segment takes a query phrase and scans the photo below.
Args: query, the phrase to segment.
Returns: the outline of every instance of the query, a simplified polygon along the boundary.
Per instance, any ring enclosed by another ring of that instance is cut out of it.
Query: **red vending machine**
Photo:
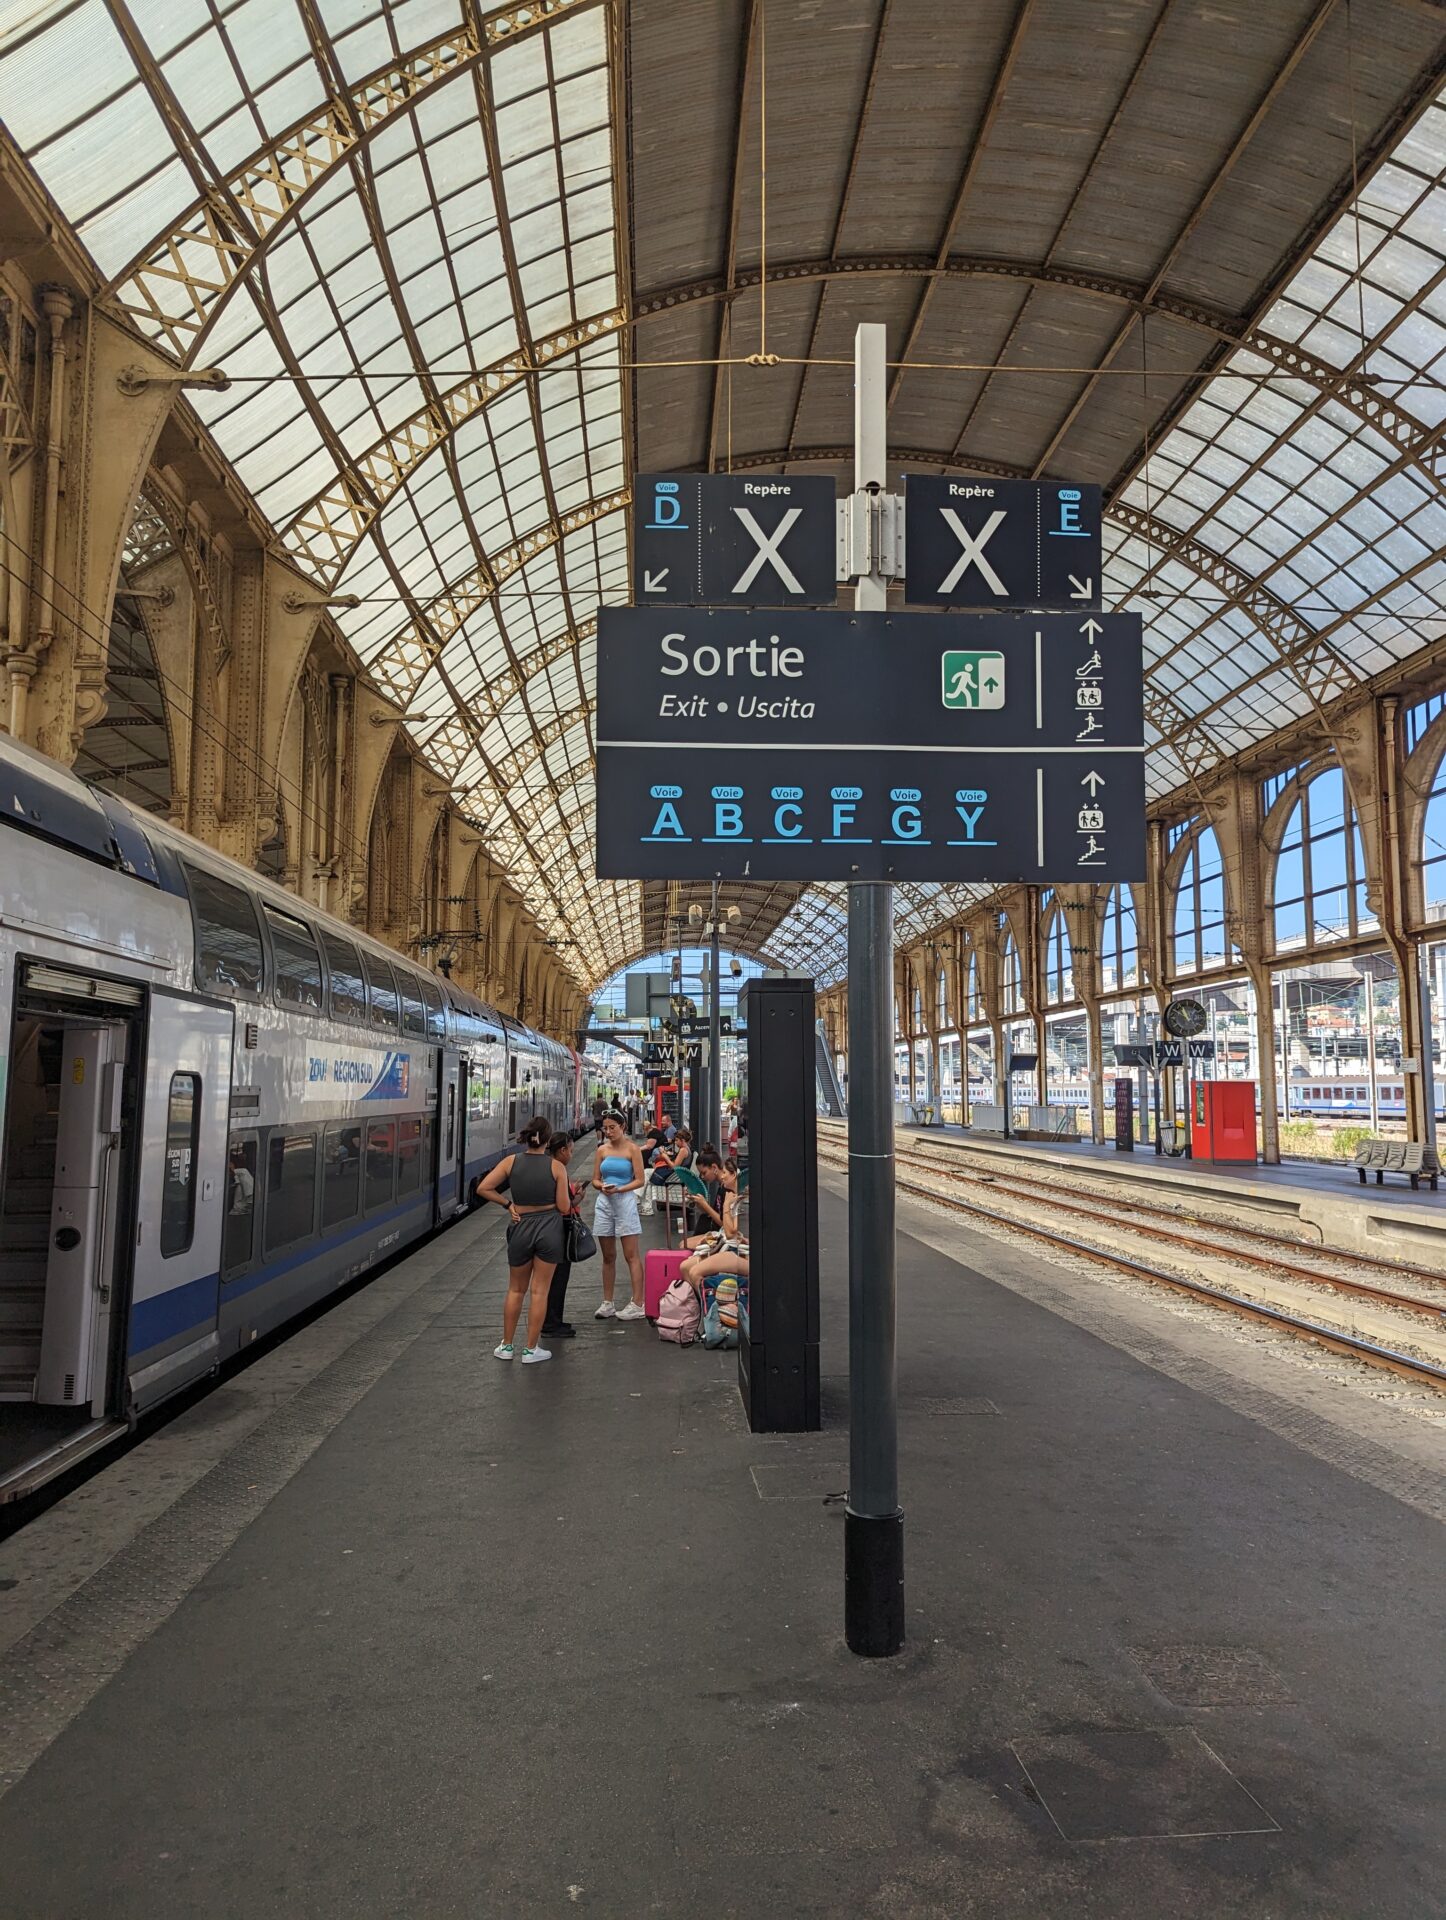
[[[1191,1153],[1194,1160],[1255,1163],[1257,1157],[1256,1128],[1256,1083],[1248,1081],[1219,1080],[1195,1082],[1191,1121]]]

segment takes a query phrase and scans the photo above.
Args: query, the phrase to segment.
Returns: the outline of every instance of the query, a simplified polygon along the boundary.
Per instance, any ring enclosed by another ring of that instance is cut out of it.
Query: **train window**
[[[323,983],[320,958],[312,931],[306,923],[269,906],[265,909],[275,964],[275,987],[277,998],[286,1005],[320,1012],[323,1006]]]
[[[454,1157],[455,1143],[455,1127],[457,1087],[454,1080],[447,1083],[445,1147],[445,1158],[450,1163]]]
[[[308,1236],[313,1230],[316,1162],[316,1137],[310,1133],[272,1136],[269,1142],[264,1237],[265,1250],[269,1253]]]
[[[320,935],[330,976],[331,1010],[335,1019],[365,1021],[367,1014],[365,988],[360,959],[356,949],[347,941],[324,931]]]
[[[193,1073],[176,1073],[171,1076],[167,1114],[159,1243],[162,1257],[169,1258],[184,1252],[190,1247],[193,1235],[195,1208],[195,1164],[199,1136],[201,1093],[201,1078]]]
[[[417,1119],[403,1119],[399,1124],[397,1179],[397,1197],[417,1192],[420,1188],[422,1167],[421,1144],[421,1121]]]
[[[442,999],[439,992],[431,983],[424,978],[421,982],[421,991],[426,1009],[426,1029],[429,1037],[440,1042],[445,1036]]]
[[[395,1123],[388,1121],[369,1125],[366,1134],[365,1205],[367,1212],[391,1202],[393,1195],[393,1172],[395,1148]]]
[[[411,1035],[424,1036],[427,1030],[425,1011],[419,992],[419,982],[412,976],[399,972],[397,978],[400,989],[404,1032]]]
[[[375,957],[369,952],[364,952],[363,957],[371,1008],[371,1025],[394,1032],[398,1023],[398,998],[392,970],[388,963]]]
[[[322,1226],[325,1231],[357,1216],[360,1208],[361,1158],[361,1128],[356,1125],[327,1130],[324,1143],[322,1186]]]
[[[203,984],[220,990],[257,994],[262,989],[263,959],[260,932],[252,899],[242,888],[185,862],[185,871],[196,919],[198,974]]]
[[[251,1261],[254,1251],[255,1204],[258,1145],[256,1135],[231,1139],[228,1151],[228,1179],[223,1254],[223,1270],[228,1276]]]

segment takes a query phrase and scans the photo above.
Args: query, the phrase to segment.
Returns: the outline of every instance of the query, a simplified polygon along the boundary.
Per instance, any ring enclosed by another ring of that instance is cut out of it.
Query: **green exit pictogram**
[[[994,651],[981,652],[949,650],[942,655],[942,704],[949,709],[1000,709],[1005,703],[1005,660],[1002,653]]]

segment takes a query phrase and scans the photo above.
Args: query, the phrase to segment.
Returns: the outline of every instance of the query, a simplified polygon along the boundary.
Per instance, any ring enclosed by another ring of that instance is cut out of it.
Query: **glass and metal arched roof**
[[[593,635],[599,600],[626,598],[625,473],[615,144],[618,55],[613,8],[563,0],[500,8],[450,0],[57,0],[10,10],[0,69],[7,125],[97,261],[111,300],[152,341],[188,366],[224,368],[230,389],[193,393],[195,410],[276,530],[278,550],[340,599],[337,619],[383,690],[407,709],[415,738],[512,874],[545,935],[569,938],[577,970],[594,979],[640,939],[636,891],[591,880]]]
[[[332,595],[357,597],[336,616],[538,918],[590,983],[654,944],[683,895],[592,879],[595,610],[628,597],[627,516],[633,469],[732,465],[847,472],[852,326],[883,319],[898,363],[889,412],[893,470],[1042,474],[1101,482],[1107,496],[1107,602],[1145,613],[1150,794],[1173,804],[1217,768],[1446,636],[1446,109],[1441,21],[1408,0],[1283,0],[1242,23],[1223,62],[1210,10],[1142,7],[1104,33],[1031,0],[987,0],[929,16],[925,67],[918,8],[834,0],[825,37],[809,4],[586,0],[0,0],[0,95],[7,129],[96,260],[109,302],[166,353],[233,381],[190,402],[274,526],[277,548]],[[843,904],[836,888],[770,887],[746,902],[752,948],[834,979],[843,967]],[[927,931],[984,890],[916,888],[900,894],[900,932]],[[761,35],[768,32],[772,196],[767,254],[760,217]],[[761,340],[763,287],[775,367],[743,364]],[[1052,127],[1049,167],[1022,165]]]

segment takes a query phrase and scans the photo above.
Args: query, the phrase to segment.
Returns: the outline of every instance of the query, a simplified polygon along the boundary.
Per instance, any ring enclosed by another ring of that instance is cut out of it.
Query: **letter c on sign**
[[[911,804],[901,804],[894,808],[892,816],[892,832],[897,839],[915,839],[920,837],[922,830],[922,820],[918,807]]]
[[[778,807],[775,811],[773,824],[776,834],[785,838],[797,837],[801,833],[802,819],[802,809],[794,803],[787,803]],[[796,817],[792,825],[785,824],[784,817],[787,813]]]

